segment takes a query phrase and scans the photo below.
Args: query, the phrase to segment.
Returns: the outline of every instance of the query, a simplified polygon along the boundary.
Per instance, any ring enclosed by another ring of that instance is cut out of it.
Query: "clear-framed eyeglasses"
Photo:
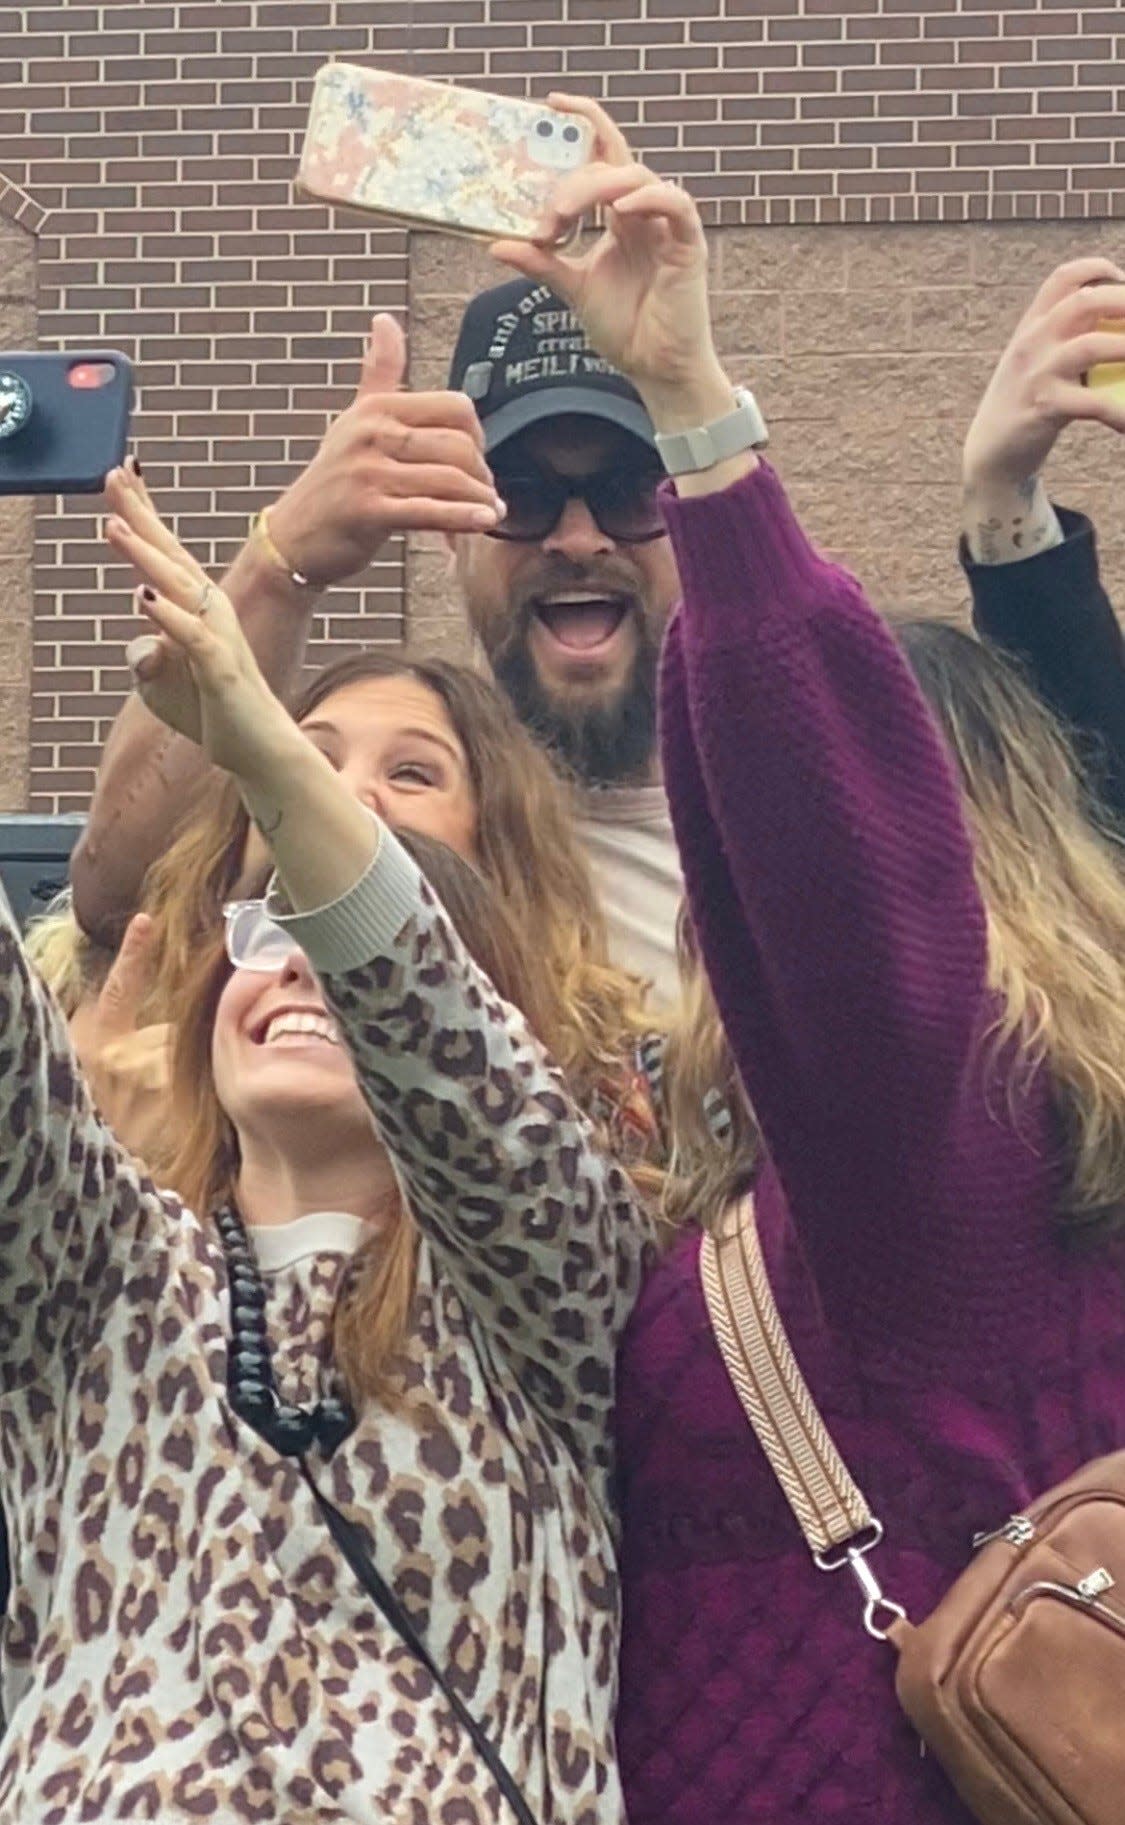
[[[279,971],[294,956],[300,954],[300,947],[292,936],[268,915],[264,900],[256,899],[229,903],[223,908],[227,957],[235,968],[266,972]]]

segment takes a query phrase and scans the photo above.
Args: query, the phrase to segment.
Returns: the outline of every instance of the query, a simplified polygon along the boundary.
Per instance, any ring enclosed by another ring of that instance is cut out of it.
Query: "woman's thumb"
[[[161,669],[165,647],[160,637],[155,635],[141,635],[130,641],[125,650],[125,658],[135,680],[146,682],[155,677]]]

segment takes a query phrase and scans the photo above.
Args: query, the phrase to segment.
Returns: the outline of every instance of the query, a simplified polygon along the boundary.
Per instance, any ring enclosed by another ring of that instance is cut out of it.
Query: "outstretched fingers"
[[[216,634],[207,626],[206,616],[185,607],[148,585],[141,585],[134,594],[138,612],[160,630],[163,635],[191,659],[205,659],[216,645]]]
[[[153,503],[143,480],[134,467],[125,466],[111,471],[105,482],[105,494],[112,512],[148,542],[202,577],[205,572],[162,520]]]
[[[106,523],[105,536],[112,548],[128,561],[145,581],[185,609],[197,601],[206,582],[206,576],[190,563],[178,542],[173,540],[171,550],[165,542],[155,543],[144,530],[139,530],[125,517],[115,513]]]

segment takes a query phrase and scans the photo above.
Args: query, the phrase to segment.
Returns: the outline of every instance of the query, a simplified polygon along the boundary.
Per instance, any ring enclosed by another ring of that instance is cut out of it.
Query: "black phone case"
[[[24,425],[12,435],[0,436],[0,496],[100,493],[107,473],[122,462],[126,451],[133,395],[133,374],[130,359],[119,351],[68,351],[0,352],[0,374],[12,373],[25,382],[31,393],[31,411]],[[115,369],[112,379],[100,387],[78,389],[68,383],[69,370],[84,363],[106,363]]]

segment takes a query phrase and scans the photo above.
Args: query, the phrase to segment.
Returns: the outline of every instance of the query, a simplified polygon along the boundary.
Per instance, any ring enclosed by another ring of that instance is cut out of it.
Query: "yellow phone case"
[[[1085,384],[1091,388],[1112,390],[1117,401],[1125,404],[1125,362],[1100,363],[1088,370],[1085,376]],[[1118,319],[1103,321],[1098,324],[1098,331],[1120,335],[1125,334],[1125,322]]]

